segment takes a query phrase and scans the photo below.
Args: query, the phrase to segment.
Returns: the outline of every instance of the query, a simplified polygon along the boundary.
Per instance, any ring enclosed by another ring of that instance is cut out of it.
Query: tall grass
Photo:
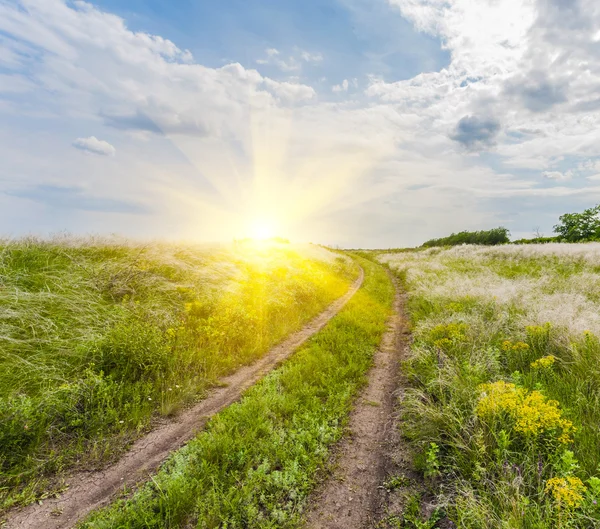
[[[338,315],[280,368],[248,391],[240,402],[229,407],[209,422],[206,431],[175,454],[161,471],[129,500],[119,502],[94,516],[81,526],[87,529],[189,527],[208,528],[283,528],[300,526],[304,502],[315,482],[317,472],[326,463],[329,446],[341,436],[354,396],[365,381],[365,375],[383,333],[393,297],[393,288],[386,273],[379,266],[367,261],[360,261],[365,269],[365,281],[361,289]]]
[[[49,241],[30,239],[0,242],[0,509],[39,498],[61,485],[52,476],[74,466],[89,468],[102,465],[118,456],[131,440],[145,431],[155,415],[168,415],[196,399],[224,375],[257,358],[345,292],[357,272],[355,265],[322,249],[281,244],[266,247],[247,244],[216,247],[151,243],[144,245],[112,240],[74,240],[69,238]]]
[[[379,256],[401,276],[410,295],[409,306],[414,328],[412,355],[405,368],[413,386],[402,403],[404,432],[418,454],[414,462],[422,470],[439,505],[445,509],[449,520],[461,528],[535,528],[596,527],[600,525],[600,429],[600,341],[600,314],[598,244],[574,245],[547,244],[536,246],[486,248],[467,246],[458,248]]]

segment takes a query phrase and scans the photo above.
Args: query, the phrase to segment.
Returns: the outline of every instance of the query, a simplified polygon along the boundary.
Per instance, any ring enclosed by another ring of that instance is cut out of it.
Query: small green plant
[[[410,479],[404,475],[400,474],[401,475],[392,476],[387,479],[384,484],[384,488],[389,492],[405,487],[410,483]]]
[[[421,504],[421,496],[415,493],[411,495],[405,505],[399,527],[403,529],[434,529],[438,523],[444,516],[443,510],[437,508],[429,515],[422,513]]]
[[[440,469],[440,462],[439,458],[440,448],[435,442],[431,442],[426,452],[425,465],[425,469],[424,474],[426,478],[436,478],[441,474]]]

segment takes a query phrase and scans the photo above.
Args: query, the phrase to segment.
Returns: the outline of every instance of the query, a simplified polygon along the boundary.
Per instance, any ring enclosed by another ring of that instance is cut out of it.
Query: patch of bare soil
[[[159,468],[172,451],[176,450],[198,434],[210,417],[239,399],[242,393],[288,357],[301,345],[326,325],[328,321],[336,315],[362,285],[364,274],[361,268],[359,277],[346,294],[336,301],[302,329],[292,335],[252,365],[241,368],[232,375],[223,379],[223,386],[214,389],[202,402],[182,413],[175,419],[159,427],[134,443],[131,449],[118,462],[102,471],[76,473],[67,478],[68,489],[60,497],[45,500],[40,504],[33,504],[21,510],[10,513],[3,529],[69,529],[93,510],[106,505],[119,493],[132,488],[144,481]]]
[[[409,341],[408,323],[404,310],[404,299],[394,278],[396,290],[393,315],[390,319],[380,347],[374,357],[374,364],[368,375],[368,385],[360,397],[350,417],[349,426],[349,435],[341,441],[334,451],[335,466],[332,474],[314,496],[309,506],[306,526],[311,529],[356,529],[377,527],[387,515],[390,499],[388,481],[402,473],[402,468],[409,468],[410,462],[403,460],[406,456],[401,449],[401,442],[395,409],[404,385],[399,368],[400,360],[408,353]]]

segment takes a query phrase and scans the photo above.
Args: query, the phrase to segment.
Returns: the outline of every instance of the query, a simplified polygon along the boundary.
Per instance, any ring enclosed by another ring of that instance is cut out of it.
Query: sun
[[[273,219],[263,218],[257,218],[252,221],[250,225],[250,229],[249,234],[251,238],[258,240],[265,240],[270,239],[277,236],[277,223]]]

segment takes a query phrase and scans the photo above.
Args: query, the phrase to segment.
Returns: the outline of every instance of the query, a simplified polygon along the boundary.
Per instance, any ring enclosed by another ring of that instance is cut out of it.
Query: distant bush
[[[458,233],[454,233],[447,237],[429,240],[424,243],[422,247],[450,246],[454,246],[464,244],[489,245],[496,245],[510,242],[509,237],[510,233],[509,230],[503,227],[499,227],[491,230],[468,232],[470,231],[463,231]]]

